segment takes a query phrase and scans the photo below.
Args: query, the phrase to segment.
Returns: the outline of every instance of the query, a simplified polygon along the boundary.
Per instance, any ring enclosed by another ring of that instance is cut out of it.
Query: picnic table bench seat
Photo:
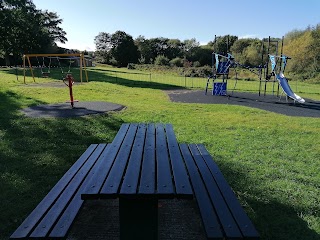
[[[259,239],[259,234],[237,199],[233,191],[227,182],[219,168],[203,144],[179,144],[193,188],[195,198],[199,209],[206,235],[208,239]]]
[[[72,224],[84,201],[95,199],[119,198],[120,232],[120,239],[157,239],[158,211],[158,199],[184,198],[196,201],[202,220],[205,233],[208,239],[259,239],[259,235],[215,162],[202,144],[182,144],[178,143],[171,124],[123,124],[111,144],[92,144],[75,163],[11,236],[12,239],[23,238],[65,238]]]
[[[54,238],[65,238],[66,235],[83,204],[83,200],[81,198],[81,194],[88,184],[88,179],[92,173],[95,166],[104,155],[104,153],[107,147],[107,144],[91,144],[88,148],[63,176],[37,206],[15,231],[10,238],[13,239],[18,239],[45,238],[49,239]]]

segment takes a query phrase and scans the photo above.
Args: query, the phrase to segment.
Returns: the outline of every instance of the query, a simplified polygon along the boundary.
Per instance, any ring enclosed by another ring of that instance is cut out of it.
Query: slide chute
[[[295,101],[299,102],[300,103],[305,103],[305,100],[293,92],[290,86],[289,85],[287,80],[282,72],[280,72],[280,73],[276,75],[276,77],[284,93],[289,97]]]

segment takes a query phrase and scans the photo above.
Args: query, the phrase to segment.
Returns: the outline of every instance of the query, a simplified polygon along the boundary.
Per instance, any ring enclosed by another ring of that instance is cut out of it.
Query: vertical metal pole
[[[262,46],[261,61],[261,66],[260,66],[261,68],[259,70],[259,97],[261,94],[262,78],[262,74],[263,74],[262,70],[262,66],[264,69],[264,41],[262,38],[261,44],[262,42]]]
[[[82,63],[83,65],[82,60],[83,55],[81,52],[80,57],[80,61],[79,59],[80,65],[80,78],[82,84]]]
[[[69,89],[70,101],[72,108],[74,108],[74,101],[72,87],[73,83],[73,79],[71,75],[69,74],[67,74],[68,82],[69,86],[68,84]]]
[[[25,71],[25,55],[23,55],[23,68],[24,80],[24,84],[26,84],[26,80]]]
[[[34,75],[32,67],[29,56],[27,56],[27,58],[29,65],[32,77],[35,83],[35,81]]]
[[[86,62],[83,54],[83,64],[86,78],[87,83],[88,81],[88,75],[86,66]]]
[[[268,42],[268,46],[267,50],[268,54],[268,58],[266,70],[266,78],[264,90],[264,96],[266,96],[267,80],[269,73],[269,61],[270,45],[271,39],[269,35]]]
[[[226,50],[226,54],[225,54],[226,56],[229,51],[229,35],[227,35],[227,44],[226,48],[227,46]]]
[[[281,49],[280,54],[281,58],[283,56],[283,52],[284,40],[284,36],[282,36]],[[277,90],[277,96],[279,96],[280,91],[280,87],[278,83]],[[282,71],[282,66],[283,64],[282,59],[280,59],[280,71]],[[284,72],[284,69],[283,70]]]

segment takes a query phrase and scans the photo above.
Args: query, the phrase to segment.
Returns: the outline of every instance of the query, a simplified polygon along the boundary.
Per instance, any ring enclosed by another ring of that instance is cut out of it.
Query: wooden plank
[[[62,238],[66,236],[78,213],[84,202],[81,198],[81,193],[89,186],[90,182],[89,180],[95,175],[96,171],[99,166],[99,164],[104,159],[100,158],[99,158],[89,172],[86,178],[71,201],[54,227],[51,231],[49,235],[50,238]],[[104,151],[108,148],[109,145],[109,148],[111,144],[107,145]],[[102,152],[101,156],[104,153]]]
[[[94,177],[92,177],[88,186],[83,192],[81,196],[83,200],[84,199],[98,199],[99,197],[99,192],[101,189],[108,175],[121,146],[122,143],[128,131],[130,125],[128,124],[122,124],[112,143],[108,145],[108,146],[104,152],[103,152],[100,157],[102,159],[98,161],[98,164],[97,169],[94,175]]]
[[[141,194],[155,194],[156,179],[155,152],[156,151],[155,146],[155,128],[154,124],[148,124],[147,129],[146,138],[144,148],[142,165],[140,181],[138,193]]]
[[[255,228],[253,224],[245,212],[237,198],[229,185],[225,179],[219,168],[211,156],[206,149],[202,144],[198,144],[197,146],[217,184],[234,217],[239,226],[242,233],[245,238],[254,239],[259,239],[259,234]]]
[[[157,192],[159,195],[163,195],[163,197],[168,197],[168,195],[172,195],[175,193],[171,175],[171,168],[169,159],[167,143],[163,125],[161,124],[156,124],[156,158],[157,164],[156,162],[157,170]]]
[[[180,148],[185,162],[187,167],[193,189],[197,202],[203,222],[206,234],[209,239],[221,239],[224,237],[220,227],[220,224],[211,202],[210,198],[208,194],[197,167],[187,145],[185,144],[180,144]]]
[[[169,152],[170,156],[170,160],[172,168],[174,182],[177,195],[182,196],[188,197],[192,198],[193,194],[193,193],[187,172],[184,164],[178,144],[173,128],[171,124],[167,124],[166,127],[166,132]]]
[[[107,144],[99,144],[94,152],[91,154],[89,158],[81,168],[76,174],[68,186],[64,190],[57,200],[37,226],[31,234],[30,237],[38,238],[46,236],[65,208],[74,195],[84,179],[85,179],[89,171],[97,160],[99,156]]]
[[[120,194],[128,195],[128,194],[132,195],[137,193],[138,186],[140,174],[141,165],[144,145],[146,133],[146,125],[141,123],[138,127],[137,133],[135,138],[129,160],[125,175],[124,174],[124,179],[120,190]]]
[[[100,197],[108,197],[117,196],[120,185],[131,151],[136,133],[137,132],[138,124],[130,124],[130,126],[116,158],[108,176],[100,191]]]
[[[40,221],[43,216],[60,195],[61,193],[69,183],[70,181],[88,159],[95,150],[98,144],[91,144],[88,148],[64,175],[50,191],[37,206],[23,222],[10,237],[14,239],[17,238],[23,238],[28,236],[36,224]]]
[[[197,146],[194,144],[190,144],[189,147],[191,153],[199,170],[201,176],[208,192],[215,210],[218,217],[227,239],[242,239],[242,235],[239,229],[237,224],[234,219],[232,214],[229,209],[213,177],[210,172],[209,168],[207,167],[206,163],[199,152]]]

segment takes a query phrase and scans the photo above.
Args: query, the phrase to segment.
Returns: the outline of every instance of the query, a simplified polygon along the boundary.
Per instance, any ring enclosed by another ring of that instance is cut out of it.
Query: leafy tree
[[[251,42],[250,46],[247,47],[245,51],[245,59],[246,57],[245,65],[252,66],[258,66],[263,64],[262,61],[262,45],[260,40],[259,39],[255,39]],[[265,57],[264,59],[266,59]]]
[[[310,55],[310,58],[314,59],[310,67],[312,72],[320,72],[320,54],[319,56],[320,48],[320,24],[318,24],[315,28],[315,29],[311,31],[311,35],[312,39],[309,48],[308,46],[308,51]]]
[[[54,41],[64,42],[68,39],[65,38],[66,33],[58,26],[62,21],[56,13],[38,10],[31,0],[2,0],[0,3],[0,33],[1,37],[0,42],[0,50],[3,51],[8,66],[10,64],[9,59],[9,55],[13,55],[16,58],[20,57],[24,53],[33,53],[37,51],[43,51],[55,45]]]
[[[122,31],[117,31],[111,36],[111,40],[112,46],[111,53],[112,57],[116,60],[119,67],[123,67],[128,65],[128,63],[137,63],[139,55],[138,54],[138,49],[136,45],[134,43],[132,36],[129,35]]]
[[[129,62],[130,63],[137,63],[139,57],[138,48],[135,44],[131,36],[122,31],[118,31],[113,34],[111,34],[104,32],[100,32],[95,38],[96,52],[96,56],[98,61],[103,63],[107,63],[121,67],[127,66]]]
[[[111,53],[112,45],[111,38],[111,34],[105,32],[101,32],[95,37],[94,42],[96,46],[96,58],[98,62],[105,63],[109,63],[109,62],[111,58]]]
[[[182,42],[178,39],[169,39],[167,43],[168,47],[165,53],[166,57],[170,59],[172,59],[178,57],[182,57],[183,55],[183,49],[184,47]]]
[[[183,41],[183,49],[185,54],[189,53],[191,51],[195,48],[199,47],[200,45],[201,44],[197,41],[195,40],[197,39],[193,38],[191,39],[187,39]]]
[[[227,35],[223,36],[217,36],[215,40],[216,41],[210,41],[208,44],[208,45],[213,47],[214,52],[224,55],[231,51],[230,50],[234,43],[238,38],[237,36]]]
[[[291,60],[288,62],[288,66],[287,70],[291,71],[295,73],[303,73],[311,70],[310,69],[310,68],[314,62],[314,56],[312,56],[312,44],[314,41],[311,31],[305,31],[304,34],[299,37],[292,40],[286,45],[284,47],[284,54],[290,56]]]
[[[149,41],[151,49],[152,54],[152,58],[154,59],[158,56],[161,55],[166,56],[167,49],[169,48],[168,42],[169,40],[170,39],[161,37],[159,38],[151,38]]]
[[[247,39],[239,39],[236,41],[234,43],[230,49],[232,53],[236,60],[242,64],[243,64],[247,65],[249,61],[248,61],[246,53],[247,53],[247,48],[256,40],[249,38],[245,38]]]
[[[184,62],[182,58],[177,57],[171,60],[170,61],[170,65],[173,66],[178,67],[182,67]]]
[[[152,63],[153,59],[152,50],[150,43],[150,41],[143,36],[140,35],[139,37],[135,39],[135,44],[138,48],[139,54],[140,54],[139,61],[140,63],[147,64]]]
[[[44,31],[49,34],[50,39],[54,41],[58,41],[62,43],[64,43],[69,40],[65,37],[66,33],[59,25],[62,23],[62,19],[60,19],[56,12],[50,12],[46,10],[41,12],[40,16],[42,24],[43,30]]]
[[[163,55],[158,55],[155,59],[155,65],[165,66],[169,65],[169,59]]]
[[[207,45],[205,46],[201,46],[195,47],[190,50],[189,51],[187,58],[189,61],[194,62],[199,62],[201,66],[207,65],[211,65],[212,63],[212,50],[211,46]]]

